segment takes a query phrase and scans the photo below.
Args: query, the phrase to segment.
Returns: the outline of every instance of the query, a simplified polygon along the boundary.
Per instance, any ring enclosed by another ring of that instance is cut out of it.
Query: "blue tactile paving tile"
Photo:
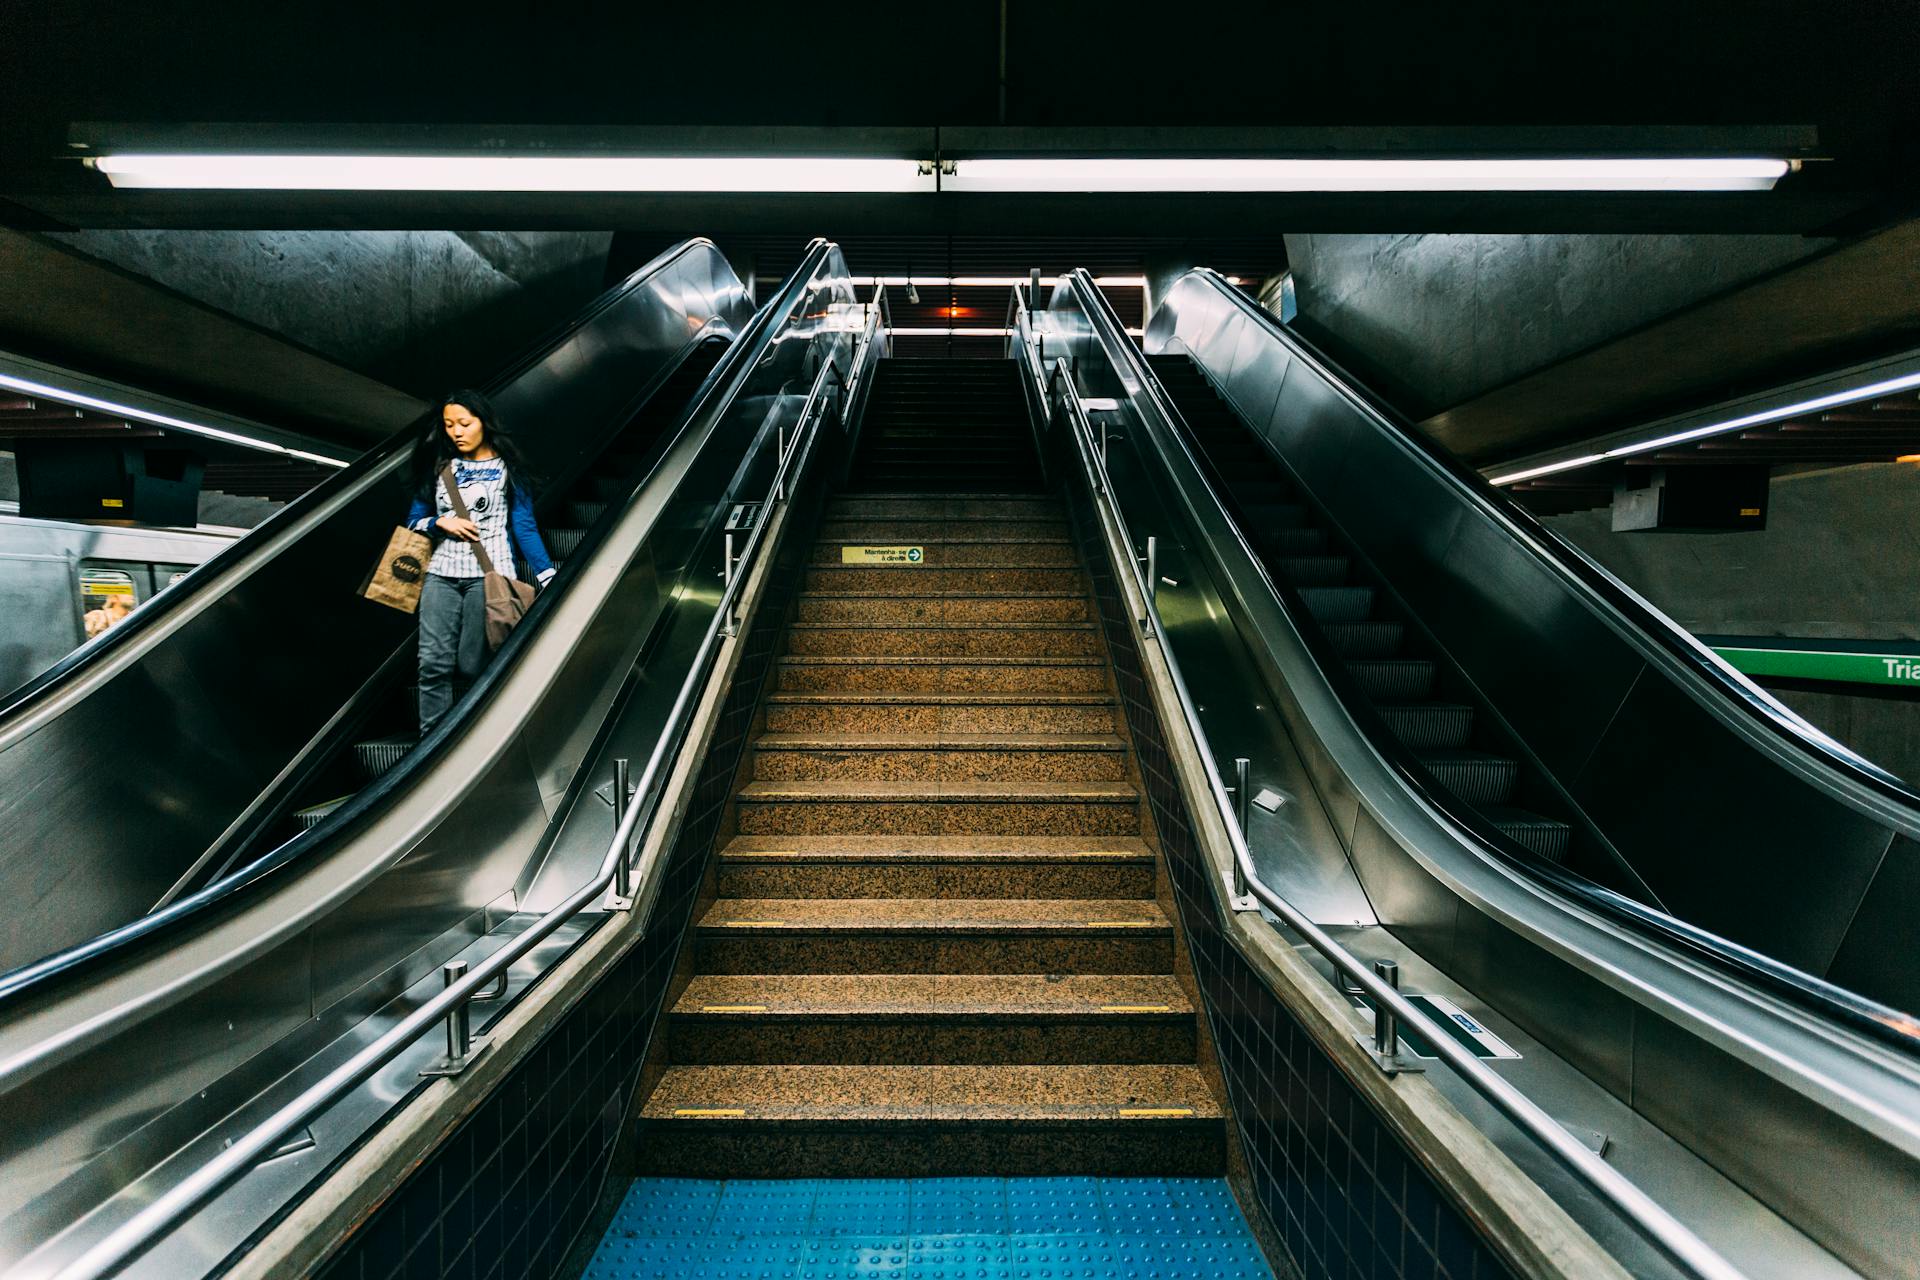
[[[891,1180],[644,1180],[633,1183],[586,1271],[585,1280],[1096,1280],[1270,1280],[1270,1272],[1225,1182],[1221,1179],[1083,1178]]]

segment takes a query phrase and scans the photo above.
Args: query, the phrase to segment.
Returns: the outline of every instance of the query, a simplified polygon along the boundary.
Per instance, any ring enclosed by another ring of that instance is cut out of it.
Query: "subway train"
[[[244,530],[223,528],[142,528],[111,524],[30,518],[0,513],[0,598],[7,606],[0,613],[0,694],[20,687],[93,637],[102,633],[240,536]]]

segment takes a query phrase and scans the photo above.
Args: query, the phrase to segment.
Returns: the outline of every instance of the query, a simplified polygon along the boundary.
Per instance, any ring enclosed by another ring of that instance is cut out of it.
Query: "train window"
[[[133,577],[127,570],[82,565],[78,571],[78,584],[85,636],[90,639],[107,631],[131,614],[139,602]]]
[[[156,590],[162,590],[177,583],[186,576],[193,566],[173,564],[157,564],[152,567],[154,585]]]

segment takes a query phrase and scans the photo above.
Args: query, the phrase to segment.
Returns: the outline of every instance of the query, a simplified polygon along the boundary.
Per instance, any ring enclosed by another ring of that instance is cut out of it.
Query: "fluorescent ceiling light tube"
[[[956,161],[953,174],[943,179],[942,190],[961,192],[1351,192],[1716,191],[1768,190],[1793,167],[1788,160],[1760,157],[1493,159],[1380,159],[1190,158],[967,159]]]
[[[1920,373],[1914,373],[1717,423],[1611,449],[1604,456],[1608,458],[1627,456],[1760,424],[1778,421],[1920,386]]]
[[[890,327],[887,331],[890,335],[903,336],[929,336],[1002,337],[1011,336],[1017,331],[1009,328],[953,328],[931,327]],[[1144,337],[1144,328],[1128,328],[1123,331],[1129,336]]]
[[[346,460],[292,448],[254,437],[141,409],[0,373],[0,386],[34,397],[52,399],[68,405],[92,409],[113,416],[136,420],[257,450],[283,454],[338,468],[348,465]]]
[[[1850,404],[1920,387],[1920,371],[1715,423],[1655,437],[1610,449],[1602,453],[1555,461],[1491,479],[1490,483],[1499,486],[1586,466],[1602,461],[1641,454],[1750,427],[1789,419],[1809,413]]]
[[[555,192],[932,192],[936,179],[912,159],[841,157],[716,157],[429,155],[193,154],[124,153],[101,156],[91,163],[119,188]]]

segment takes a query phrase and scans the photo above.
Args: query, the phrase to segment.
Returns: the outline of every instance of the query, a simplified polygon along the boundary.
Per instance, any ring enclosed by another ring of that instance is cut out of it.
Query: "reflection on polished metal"
[[[368,1083],[456,1005],[496,986],[508,969],[590,924],[652,804],[745,575],[720,594],[700,586],[729,511],[810,465],[825,395],[786,395],[804,363],[843,368],[885,346],[875,331],[816,330],[804,320],[832,300],[854,303],[837,249],[816,241],[796,274],[721,360],[651,472],[616,502],[622,514],[541,599],[476,686],[462,713],[308,849],[220,917],[184,916],[166,952],[144,951],[92,982],[68,984],[0,1025],[0,1266],[93,1277],[139,1254],[131,1274],[193,1274],[210,1269],[284,1202],[250,1193],[265,1184],[283,1199],[374,1122]],[[607,807],[576,803],[634,739],[652,753],[621,828],[607,830]],[[288,1131],[311,1122],[322,1144],[306,1174],[225,1188]],[[389,991],[432,974],[450,954],[478,955],[465,979],[418,1003],[387,1004]],[[799,439],[782,463],[761,411],[768,396],[785,397]],[[180,1147],[173,1130],[205,1131],[224,1120],[247,1135],[217,1153]],[[304,1037],[322,1031],[364,1046],[345,1063],[324,1068]],[[125,1139],[118,1130],[134,1108],[151,1121],[154,1096],[183,1100]],[[641,682],[634,666],[649,635],[663,635]],[[327,1127],[340,1108],[362,1117],[349,1133]],[[753,564],[768,524],[760,521],[741,555]],[[652,892],[654,866],[642,865],[635,876],[640,897]],[[170,1230],[204,1203],[194,1231]],[[237,1030],[227,1024],[236,1008],[255,1019]]]
[[[0,938],[0,993],[37,981],[37,963],[141,919],[166,899],[286,766],[315,750],[330,721],[389,657],[412,643],[412,619],[358,598],[360,581],[408,500],[409,433],[400,433],[283,510],[111,632],[0,702],[0,893],[15,909]],[[745,289],[710,242],[688,241],[651,260],[489,387],[502,415],[542,426],[527,433],[528,462],[556,480],[571,476],[581,455],[625,424],[635,397],[670,374],[693,344],[739,333],[753,314]],[[59,847],[67,875],[46,876],[43,851]],[[296,638],[283,634],[286,610],[295,603],[303,623]],[[273,690],[269,714],[260,693]]]
[[[1047,329],[1057,347],[1075,352],[1079,395],[1117,394],[1127,401],[1132,425],[1110,471],[1098,467],[1090,436],[1082,462],[1102,506],[1125,506],[1133,523],[1165,530],[1183,549],[1192,588],[1160,596],[1158,613],[1179,607],[1179,623],[1156,619],[1155,631],[1204,762],[1217,758],[1206,743],[1264,731],[1236,720],[1236,698],[1209,695],[1198,713],[1180,669],[1207,681],[1239,660],[1246,683],[1218,680],[1217,692],[1263,686],[1286,729],[1252,757],[1300,760],[1299,789],[1319,803],[1280,806],[1280,819],[1318,808],[1334,821],[1269,829],[1267,841],[1234,849],[1258,900],[1400,1023],[1426,1037],[1457,1077],[1667,1255],[1700,1274],[1734,1273],[1697,1235],[1576,1141],[1505,1075],[1530,1078],[1524,1062],[1491,1070],[1380,981],[1322,926],[1339,923],[1324,895],[1330,869],[1361,874],[1400,955],[1446,964],[1449,977],[1516,1021],[1591,1080],[1737,1181],[1716,1198],[1690,1194],[1679,1201],[1718,1242],[1753,1249],[1751,1223],[1765,1216],[1788,1247],[1829,1249],[1862,1270],[1899,1272],[1920,1210],[1920,1064],[1870,1042],[1856,1028],[1785,1007],[1771,989],[1702,966],[1716,940],[1697,931],[1677,938],[1641,934],[1488,851],[1475,828],[1458,821],[1361,731],[1185,441],[1177,413],[1091,283],[1078,272],[1052,298]],[[1205,271],[1179,281],[1150,324],[1149,350],[1175,342],[1196,355],[1246,415],[1325,471],[1320,483],[1354,507],[1340,521],[1400,521],[1384,538],[1397,553],[1434,539],[1455,558],[1484,553],[1489,540],[1469,537],[1458,510],[1425,510],[1387,483],[1419,450],[1383,430],[1376,441],[1346,425],[1374,411],[1320,366],[1288,354],[1275,325]],[[1542,592],[1514,599],[1474,599],[1474,610],[1510,616]],[[1704,1104],[1733,1088],[1744,1100],[1738,1115]],[[1872,1201],[1836,1193],[1840,1169],[1850,1184],[1874,1186]]]
[[[1398,1054],[1399,1039],[1395,1016],[1390,1006],[1383,1003],[1375,1008],[1374,1017],[1373,1047],[1376,1054],[1389,1061]],[[1374,961],[1373,972],[1387,986],[1398,992],[1400,986],[1399,967],[1396,962],[1382,959]]]
[[[194,1169],[57,1268],[57,1280],[93,1280],[118,1271],[242,1173],[286,1134],[316,1116],[400,1054],[437,1019],[463,1008],[479,988],[602,897],[640,836],[640,816],[657,812],[657,800],[721,645],[723,620],[731,616],[773,521],[763,518],[756,522],[740,554],[742,569],[704,612],[701,640],[678,685],[673,704],[653,736],[651,752],[634,793],[637,802],[624,812],[588,881],[517,936],[350,1058],[304,1089],[230,1147]],[[743,463],[736,452],[726,458],[726,473],[736,479],[717,503],[705,502],[713,517],[701,532],[710,539],[740,496],[736,489],[742,473],[750,473],[772,489],[790,493],[815,457],[829,399],[823,392],[838,363],[854,367],[854,385],[864,387],[866,367],[885,349],[884,334],[871,325],[859,335],[820,334],[822,368],[795,419],[795,443],[785,455],[768,458],[771,433],[757,430]],[[822,290],[844,286],[845,269],[837,250],[816,241],[798,277],[801,284],[823,276]],[[759,353],[775,352],[782,368],[787,357],[764,329],[754,343]],[[656,882],[662,860],[657,856],[639,869],[643,889]],[[771,371],[756,358],[745,370],[765,375]],[[811,292],[802,288],[794,302]]]
[[[1249,773],[1251,761],[1246,757],[1236,757],[1234,763],[1236,780],[1234,791],[1237,812],[1236,817],[1243,842],[1251,842],[1250,814],[1251,788]],[[1251,909],[1252,905],[1244,868],[1237,859],[1234,864],[1231,900],[1235,910]]]
[[[1136,569],[1130,584],[1155,622],[1153,630],[1189,733],[1209,774],[1210,788],[1240,872],[1258,900],[1381,1008],[1432,1042],[1439,1057],[1562,1168],[1595,1193],[1658,1250],[1691,1276],[1733,1280],[1743,1274],[1670,1212],[1586,1148],[1531,1099],[1486,1066],[1291,903],[1263,882],[1213,764],[1215,757],[1183,675],[1178,651],[1191,643],[1195,635],[1169,631]],[[1123,387],[1135,404],[1135,421],[1153,426],[1155,440],[1167,428],[1132,362],[1138,358],[1083,272],[1054,294],[1050,308],[1054,332],[1070,332],[1081,351],[1082,390]],[[1128,501],[1144,508],[1146,494],[1100,492],[1097,446],[1073,395],[1063,395],[1054,402],[1067,410],[1065,419],[1102,522],[1123,534],[1110,544],[1130,548],[1119,506]],[[1149,488],[1169,478],[1167,453],[1157,452],[1150,463],[1130,475]],[[1179,495],[1186,515],[1192,519],[1211,498],[1204,485]],[[1211,550],[1239,541],[1229,522],[1222,538],[1201,537],[1197,544]],[[1272,592],[1249,553],[1247,561],[1272,602]],[[1255,597],[1248,593],[1233,601],[1242,605]],[[1153,507],[1164,517],[1171,508]]]
[[[619,757],[614,760],[613,783],[613,819],[616,830],[625,825],[626,814],[631,802],[629,770],[630,766],[628,757]],[[613,909],[626,909],[632,905],[631,860],[629,852],[623,848],[616,860],[613,894],[616,905]]]
[[[421,1070],[422,1077],[455,1077],[466,1070],[475,1055],[476,1045],[471,1028],[469,1000],[478,996],[454,1001],[446,1010],[444,1021],[446,1053],[442,1059]],[[443,989],[451,989],[465,977],[468,967],[466,960],[453,960],[442,966]]]

